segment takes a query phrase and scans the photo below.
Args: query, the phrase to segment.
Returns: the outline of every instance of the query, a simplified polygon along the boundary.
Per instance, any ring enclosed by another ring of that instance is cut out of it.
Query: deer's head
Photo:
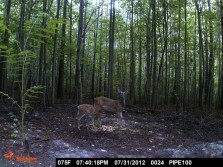
[[[125,107],[126,104],[126,101],[127,91],[123,91],[119,89],[117,90],[118,92],[118,98],[121,99]]]

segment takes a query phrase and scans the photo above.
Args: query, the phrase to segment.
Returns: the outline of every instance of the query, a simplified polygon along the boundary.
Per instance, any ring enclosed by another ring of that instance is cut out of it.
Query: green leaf
[[[0,49],[7,49],[7,46],[3,45],[0,45]]]
[[[55,31],[50,30],[43,28],[41,30],[47,33],[54,35],[55,33]]]
[[[36,35],[40,37],[46,38],[50,39],[52,37],[38,33]]]
[[[29,38],[32,40],[36,42],[42,43],[46,43],[44,41],[34,38]]]

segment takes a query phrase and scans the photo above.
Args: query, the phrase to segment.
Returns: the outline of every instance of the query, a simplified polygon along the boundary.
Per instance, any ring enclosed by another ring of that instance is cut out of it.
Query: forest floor
[[[81,121],[81,131],[78,130],[75,120],[77,111],[73,104],[58,104],[53,107],[43,108],[37,108],[27,114],[25,120],[25,127],[24,132],[28,143],[26,147],[22,146],[21,142],[18,138],[19,127],[15,126],[21,114],[15,108],[11,107],[7,104],[0,101],[0,167],[6,167],[21,166],[46,167],[55,166],[56,158],[68,157],[73,158],[223,158],[223,118],[216,114],[210,114],[205,121],[202,129],[200,125],[200,119],[194,116],[193,112],[171,111],[159,110],[153,111],[146,107],[141,105],[133,106],[128,106],[123,114],[125,127],[121,129],[117,116],[106,112],[102,113],[102,126],[97,126],[97,122],[95,122],[96,127],[92,127],[91,118],[86,116]],[[4,155],[8,153],[8,149],[12,151],[14,156],[24,156],[37,158],[37,162],[33,164],[6,159]],[[8,114],[13,111],[14,114]]]

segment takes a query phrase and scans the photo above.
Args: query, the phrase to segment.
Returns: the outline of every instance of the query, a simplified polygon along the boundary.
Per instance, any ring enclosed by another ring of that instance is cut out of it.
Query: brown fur
[[[94,120],[100,118],[100,114],[93,105],[87,104],[82,104],[78,106],[78,111],[76,119],[77,121],[79,131],[80,129],[80,121],[85,115],[90,114],[92,118],[93,125],[94,127]]]

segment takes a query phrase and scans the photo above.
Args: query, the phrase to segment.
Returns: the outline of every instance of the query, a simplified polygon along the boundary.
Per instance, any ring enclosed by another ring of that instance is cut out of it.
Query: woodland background
[[[214,109],[223,109],[223,4],[222,0],[119,0],[29,0],[1,0],[0,7],[0,91],[14,98],[25,107],[34,97],[35,101],[40,101],[45,105],[57,103],[61,99],[65,102],[72,98],[77,104],[82,103],[83,99],[92,99],[99,94],[116,99],[116,90],[119,88],[128,92],[128,104],[146,104],[153,109],[163,108],[167,109],[172,105],[178,110],[189,110],[195,108],[201,109],[203,115]],[[34,94],[38,94],[38,100]]]

